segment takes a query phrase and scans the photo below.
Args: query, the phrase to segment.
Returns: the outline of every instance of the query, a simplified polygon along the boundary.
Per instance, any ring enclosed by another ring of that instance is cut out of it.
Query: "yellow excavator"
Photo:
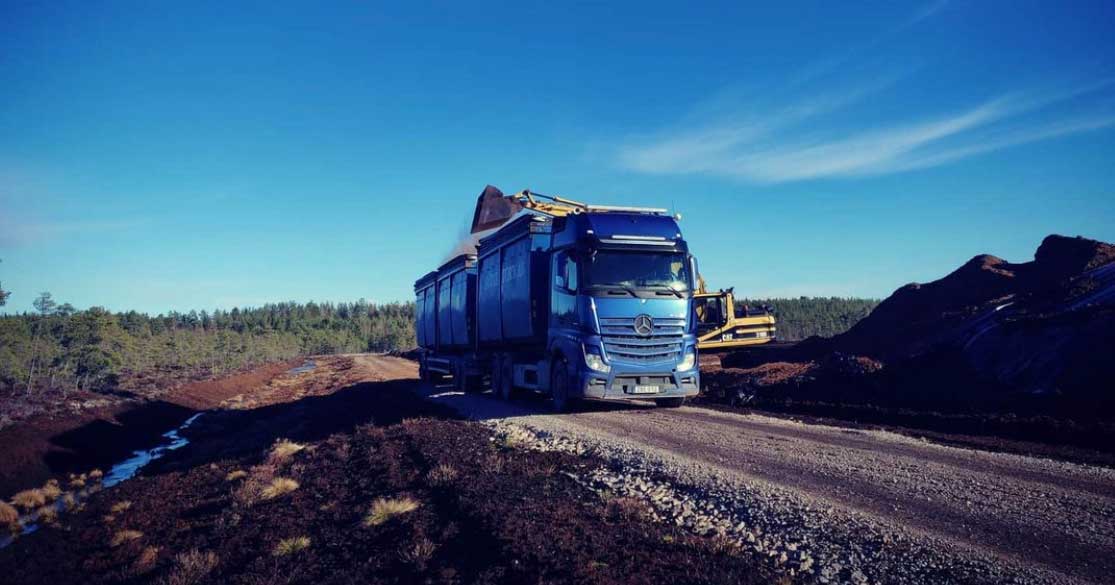
[[[733,288],[722,289],[717,292],[708,292],[704,279],[698,275],[698,290],[694,297],[694,304],[697,321],[698,350],[702,352],[712,352],[770,343],[776,341],[776,321],[770,307],[743,305],[739,306],[735,304]]]
[[[698,350],[712,352],[769,343],[776,340],[776,322],[770,307],[748,306],[736,306],[732,287],[709,293],[704,278],[698,275],[698,288],[694,298],[694,305],[697,317]],[[498,188],[488,185],[478,198],[471,228],[473,235],[496,229],[524,209],[555,217],[585,212],[594,209],[622,210],[623,208],[604,206],[594,206],[557,196],[544,195],[525,190],[506,197]]]

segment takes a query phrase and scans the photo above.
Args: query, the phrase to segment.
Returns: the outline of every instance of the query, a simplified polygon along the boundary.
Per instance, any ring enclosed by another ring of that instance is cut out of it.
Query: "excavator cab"
[[[698,349],[702,351],[715,351],[769,343],[776,340],[776,332],[775,319],[768,307],[736,307],[732,288],[716,292],[705,292],[702,285],[702,291],[693,296],[697,323]]]

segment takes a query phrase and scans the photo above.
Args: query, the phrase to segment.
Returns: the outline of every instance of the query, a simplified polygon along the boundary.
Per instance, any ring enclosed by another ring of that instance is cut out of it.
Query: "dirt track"
[[[602,407],[562,416],[547,414],[544,401],[527,399],[508,404],[487,395],[461,395],[439,388],[415,385],[431,400],[449,405],[472,419],[487,420],[498,429],[526,429],[543,445],[576,445],[594,450],[615,462],[621,482],[661,477],[701,503],[698,509],[715,523],[736,527],[729,534],[757,542],[755,547],[777,559],[784,551],[811,555],[807,571],[823,580],[859,582],[1001,582],[1108,583],[1115,567],[1115,470],[1019,456],[947,447],[881,431],[856,431],[758,416],[716,412],[698,408],[666,410],[637,407]],[[356,365],[370,374],[391,378],[413,377],[417,370],[409,361],[362,355]]]

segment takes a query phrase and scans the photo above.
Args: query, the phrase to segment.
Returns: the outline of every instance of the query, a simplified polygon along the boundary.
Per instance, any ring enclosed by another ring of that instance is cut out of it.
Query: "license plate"
[[[635,385],[633,389],[633,393],[638,394],[651,394],[659,392],[659,387],[654,385]]]

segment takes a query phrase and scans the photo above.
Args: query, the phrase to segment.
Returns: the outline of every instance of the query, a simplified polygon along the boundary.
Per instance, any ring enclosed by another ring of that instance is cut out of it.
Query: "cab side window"
[[[556,271],[557,281],[555,284],[560,288],[568,292],[576,293],[578,289],[578,276],[576,262],[567,252],[562,252],[556,259]]]
[[[578,273],[575,259],[568,255],[564,255],[566,288],[570,291],[575,293],[578,289]]]

